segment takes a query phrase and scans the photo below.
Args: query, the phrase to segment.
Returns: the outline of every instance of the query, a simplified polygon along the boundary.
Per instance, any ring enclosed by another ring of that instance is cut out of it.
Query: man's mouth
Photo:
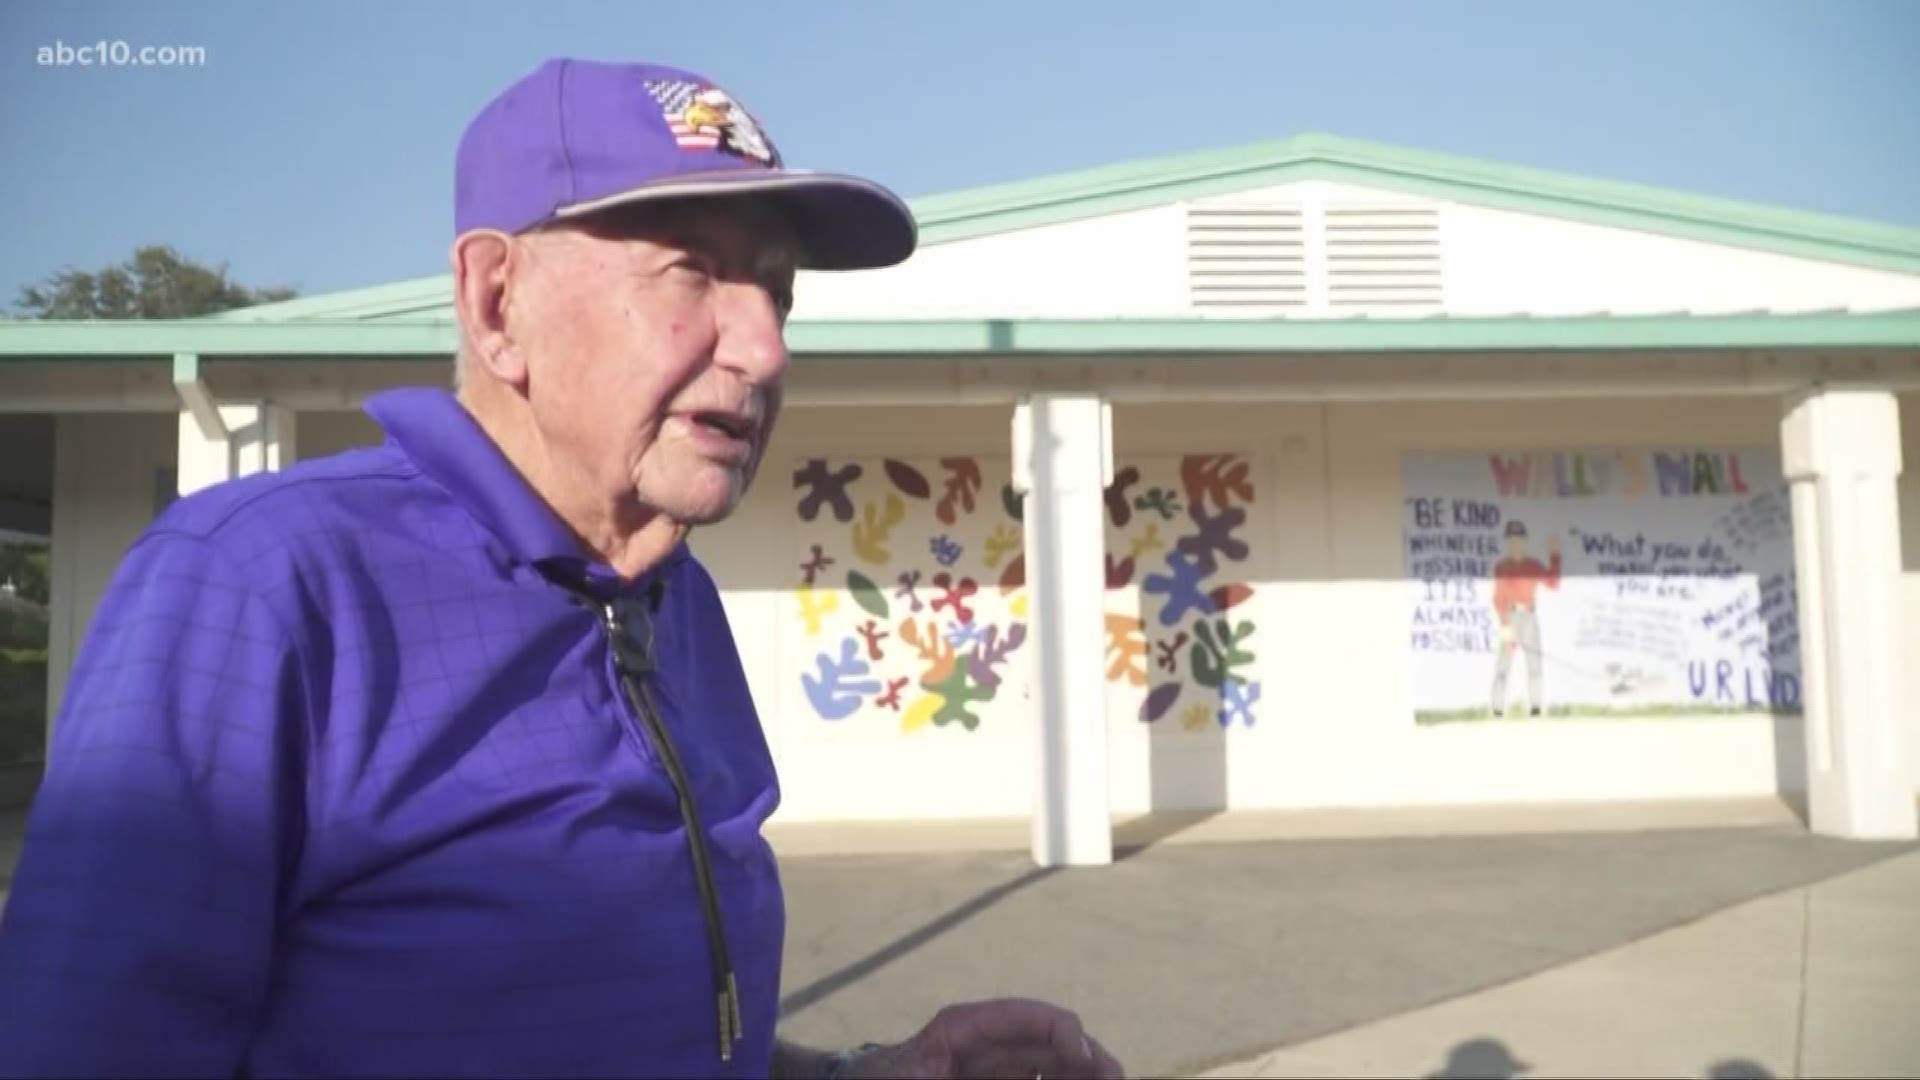
[[[735,439],[748,439],[752,434],[756,425],[751,417],[742,413],[711,411],[703,411],[692,414],[691,418],[696,424]]]

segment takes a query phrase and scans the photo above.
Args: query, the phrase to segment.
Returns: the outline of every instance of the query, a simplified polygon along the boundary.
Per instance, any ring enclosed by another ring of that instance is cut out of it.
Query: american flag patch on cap
[[[649,93],[658,104],[677,145],[685,150],[725,150],[771,164],[777,164],[777,155],[751,115],[723,91],[710,85],[688,80],[650,80],[645,83]]]

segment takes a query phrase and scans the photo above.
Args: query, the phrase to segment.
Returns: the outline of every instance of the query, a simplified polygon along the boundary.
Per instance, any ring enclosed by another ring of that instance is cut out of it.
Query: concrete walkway
[[[1803,905],[1823,947],[1813,950],[1805,1046],[1794,1036],[1798,977],[1791,963],[1801,939],[1790,918],[1798,891],[1914,852],[1914,845],[1856,844],[1810,836],[1797,821],[1732,824],[1747,813],[1709,806],[1662,822],[1656,812],[1609,809],[1593,819],[1611,826],[1633,817],[1632,832],[1579,829],[1574,810],[1538,810],[1558,831],[1530,833],[1525,811],[1467,815],[1462,835],[1393,835],[1396,815],[1229,816],[1172,828],[1109,868],[1036,871],[1008,833],[968,826],[981,850],[906,853],[909,830],[846,829],[841,845],[891,854],[825,855],[831,837],[781,834],[790,910],[783,1030],[820,1046],[905,1037],[944,1003],[1012,993],[1074,1006],[1137,1076],[1271,1075],[1706,1075],[1716,1063],[1754,1059],[1772,1075],[1793,1075],[1804,1049],[1808,1073],[1918,1071],[1900,1047],[1827,1025],[1839,1008],[1910,1008],[1878,995],[1913,987],[1910,911],[1920,912],[1920,891],[1911,877],[1846,879]],[[1682,949],[1670,965],[1689,977],[1663,990],[1664,970],[1629,979],[1611,953]],[[1586,997],[1527,1008],[1506,989],[1583,979]],[[1733,925],[1693,952],[1664,942],[1674,928],[1705,925],[1723,911]],[[1497,1037],[1536,1071],[1503,1073],[1472,1042]],[[1399,1043],[1372,1034],[1401,1020],[1413,1025]],[[1471,1017],[1445,1012],[1485,997],[1493,1003]],[[1849,932],[1871,947],[1840,949]],[[1787,994],[1770,1013],[1752,1005]],[[922,826],[922,841],[949,830]]]
[[[1818,884],[1751,901],[1672,930],[1512,983],[1235,1063],[1200,1075],[1224,1077],[1911,1077],[1920,1074],[1920,854],[1910,854]]]
[[[1137,1076],[1920,1076],[1920,849],[1910,844],[1859,844],[1813,837],[1777,802],[1756,804],[1156,817],[1122,824],[1114,866],[1043,872],[1029,862],[1018,823],[772,830],[789,897],[782,1034],[824,1047],[903,1038],[949,1002],[1011,994],[1055,1000],[1076,1008]],[[22,818],[0,813],[0,906]]]

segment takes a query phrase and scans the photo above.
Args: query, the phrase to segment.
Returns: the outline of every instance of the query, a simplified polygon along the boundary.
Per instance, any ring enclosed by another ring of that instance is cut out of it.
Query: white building
[[[1901,629],[1920,609],[1920,499],[1900,465],[1919,428],[1900,405],[1920,386],[1920,232],[1314,137],[1108,168],[920,201],[924,248],[897,269],[801,281],[789,409],[760,482],[735,520],[693,538],[723,588],[785,788],[784,820],[1035,817],[1042,861],[1103,861],[1110,817],[1153,809],[1290,808],[1807,795],[1814,830],[1849,837],[1913,837],[1920,751],[1920,638]],[[175,323],[0,324],[0,429],[35,421],[49,432],[54,580],[51,702],[115,559],[170,493],[378,438],[357,405],[379,388],[446,381],[455,337],[445,276]],[[1493,717],[1504,600],[1519,600],[1502,717]],[[1501,563],[1516,520],[1529,562]]]

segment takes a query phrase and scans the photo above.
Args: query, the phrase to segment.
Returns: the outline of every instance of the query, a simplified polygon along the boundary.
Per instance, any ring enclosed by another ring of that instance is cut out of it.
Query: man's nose
[[[717,362],[754,383],[772,383],[783,375],[789,359],[784,337],[784,319],[776,302],[765,288],[749,283],[733,283],[728,286],[722,309]]]

